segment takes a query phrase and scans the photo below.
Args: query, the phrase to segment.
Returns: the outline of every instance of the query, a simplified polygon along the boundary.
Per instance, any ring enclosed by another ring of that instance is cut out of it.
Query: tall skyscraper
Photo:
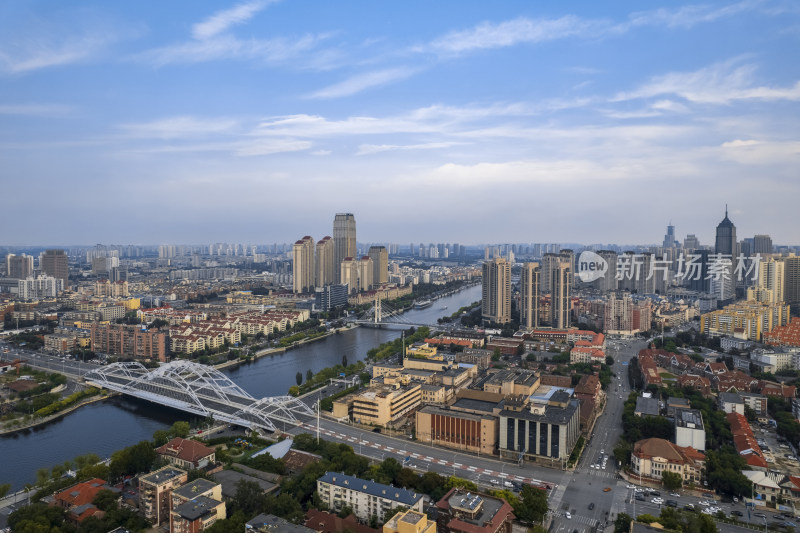
[[[617,253],[612,250],[601,250],[596,253],[605,260],[608,268],[604,276],[591,283],[594,288],[604,292],[613,291],[617,291],[618,281],[616,278],[617,264]]]
[[[372,279],[373,285],[378,285],[388,283],[388,250],[383,246],[370,246],[368,254],[373,263],[373,272]]]
[[[755,235],[753,239],[753,243],[752,254],[759,254],[763,256],[769,254],[773,254],[773,245],[771,237],[768,235]]]
[[[293,289],[294,293],[305,293],[314,291],[314,282],[315,272],[314,259],[315,249],[313,237],[305,236],[300,240],[296,241],[293,247]]]
[[[362,256],[358,263],[358,292],[371,290],[374,285],[373,277],[374,269],[373,262],[370,256]]]
[[[482,314],[484,319],[498,323],[506,323],[511,321],[511,279],[510,264],[504,258],[496,258],[483,263],[482,292]]]
[[[678,244],[675,238],[675,227],[670,223],[667,227],[667,231],[664,238],[662,246],[665,248],[677,247]]]
[[[725,255],[731,262],[731,266],[725,274],[711,279],[711,292],[720,300],[729,300],[735,298],[735,281],[733,278],[733,263],[736,259],[738,249],[735,226],[728,217],[727,205],[726,207],[725,216],[716,229],[715,253]]]
[[[527,262],[522,265],[522,270],[520,276],[520,318],[526,329],[534,329],[539,327],[539,300],[540,270],[539,263],[535,262]]]
[[[334,260],[337,283],[345,283],[341,278],[341,264],[347,257],[356,258],[357,254],[356,235],[356,222],[353,214],[347,213],[336,213],[333,226],[334,254]]]
[[[572,278],[572,267],[570,263],[562,261],[551,271],[551,282],[552,286],[550,307],[551,305],[551,312],[550,323],[552,328],[562,329],[570,326],[570,301]]]
[[[315,276],[315,287],[322,287],[326,285],[334,284],[336,278],[335,271],[339,269],[339,265],[334,265],[334,243],[330,236],[326,236],[317,242],[316,247]]]
[[[65,251],[61,249],[47,249],[40,257],[40,268],[42,272],[53,277],[63,280],[65,288],[67,287],[69,275],[68,258]]]
[[[560,261],[559,255],[554,253],[545,253],[542,257],[541,267],[540,288],[542,293],[547,293],[552,291],[552,285],[551,281],[552,277],[552,272],[555,267]]]
[[[25,254],[20,255],[8,254],[6,258],[6,273],[9,278],[20,279],[25,279],[33,275],[34,267],[34,258]]]
[[[358,279],[359,275],[358,268],[358,261],[351,257],[347,257],[340,263],[340,276],[341,284],[347,285],[348,294],[354,294],[358,292],[359,288],[359,283]]]
[[[784,283],[785,301],[790,304],[795,304],[800,303],[800,256],[792,256],[784,258]]]

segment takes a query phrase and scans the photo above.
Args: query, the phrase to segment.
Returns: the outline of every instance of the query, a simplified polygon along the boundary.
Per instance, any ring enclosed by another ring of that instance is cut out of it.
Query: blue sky
[[[800,244],[797,207],[800,196],[800,4],[792,0],[690,3],[670,2],[341,2],[267,0],[238,2],[34,2],[0,2],[0,169],[5,227],[1,244],[285,242],[309,233],[317,238],[330,233],[335,212],[355,212],[360,241],[659,243],[671,219],[680,238],[692,232],[708,245],[727,203],[740,238],[768,232],[777,244]]]

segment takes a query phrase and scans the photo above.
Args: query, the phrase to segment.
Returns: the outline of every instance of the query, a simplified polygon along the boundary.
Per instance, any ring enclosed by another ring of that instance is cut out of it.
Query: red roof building
[[[181,468],[192,469],[202,468],[215,462],[215,450],[207,447],[198,441],[176,437],[167,443],[156,449],[157,453],[171,463]]]
[[[512,507],[504,500],[483,493],[469,492],[459,487],[455,487],[446,493],[444,497],[435,504],[438,510],[437,523],[437,532],[442,533],[511,533],[514,516]]]

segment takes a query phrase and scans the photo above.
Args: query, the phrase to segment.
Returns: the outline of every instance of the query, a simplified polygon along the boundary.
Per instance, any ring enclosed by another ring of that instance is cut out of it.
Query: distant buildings
[[[570,326],[570,299],[573,269],[572,264],[568,261],[559,261],[553,268],[550,274],[551,282],[551,301],[550,326],[554,328],[562,329]]]
[[[6,258],[6,274],[9,278],[24,279],[32,276],[34,271],[34,258],[25,254],[20,255],[8,254]]]
[[[368,254],[372,261],[373,270],[372,283],[374,285],[380,285],[388,283],[388,250],[383,246],[370,246]]]
[[[69,280],[68,258],[65,251],[60,249],[47,249],[40,257],[40,268],[43,273],[62,280],[66,287]]]
[[[315,247],[313,238],[309,236],[305,236],[293,244],[293,289],[294,293],[306,293],[314,290],[315,272]]]
[[[735,283],[733,267],[733,262],[738,254],[738,244],[736,236],[736,227],[728,217],[727,206],[723,220],[719,223],[716,229],[715,254],[722,254],[723,258],[730,262],[727,267],[723,267],[725,271],[719,276],[711,279],[711,292],[718,299],[723,301],[733,299],[735,295]]]
[[[527,330],[539,328],[539,306],[540,270],[539,263],[533,262],[529,262],[523,264],[520,276],[520,318],[522,323]]]
[[[768,333],[778,327],[787,325],[789,318],[789,305],[782,303],[770,303],[754,301],[741,301],[702,315],[700,321],[700,332],[709,335],[726,335],[748,340],[761,341],[763,333]]]
[[[511,266],[504,258],[496,258],[485,262],[483,266],[482,293],[482,315],[484,319],[501,324],[510,322],[511,318]]]

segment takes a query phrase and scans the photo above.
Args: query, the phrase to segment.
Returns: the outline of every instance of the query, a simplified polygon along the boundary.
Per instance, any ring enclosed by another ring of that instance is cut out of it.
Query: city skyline
[[[3,162],[6,218],[20,221],[2,245],[191,242],[290,242],[310,232],[316,239],[328,234],[333,212],[356,212],[360,242],[509,242],[660,243],[670,219],[680,241],[691,232],[709,246],[726,203],[741,238],[768,233],[776,245],[800,244],[792,199],[800,196],[797,169],[800,68],[790,52],[797,47],[800,8],[789,0],[725,2],[596,5],[588,2],[567,5],[418,3],[389,6],[308,5],[290,1],[200,2],[159,5],[89,2],[77,4],[7,3],[0,6],[0,158]],[[753,206],[753,199],[769,197],[769,212]]]

